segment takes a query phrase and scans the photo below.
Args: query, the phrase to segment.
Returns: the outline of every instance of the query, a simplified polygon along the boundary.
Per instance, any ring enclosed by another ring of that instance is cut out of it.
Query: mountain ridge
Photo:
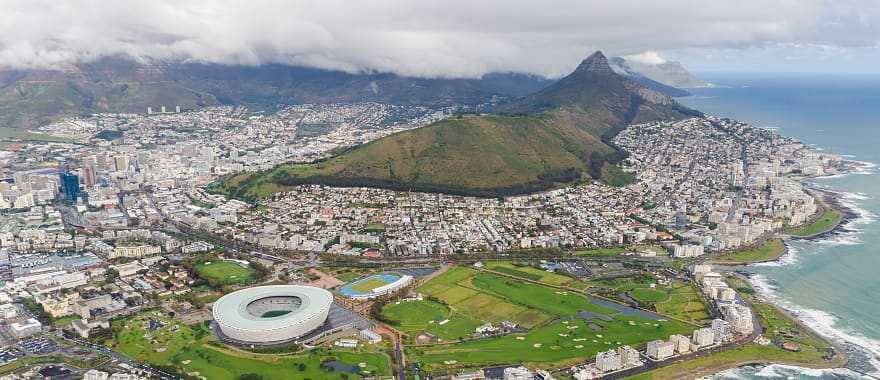
[[[143,113],[147,107],[180,106],[185,109],[222,104],[244,105],[257,109],[270,108],[280,104],[324,103],[344,103],[370,101],[403,105],[439,106],[460,105],[475,105],[524,95],[550,84],[551,80],[531,75],[511,73],[489,73],[478,79],[439,79],[406,77],[387,73],[352,74],[346,72],[285,65],[241,66],[213,64],[169,62],[140,63],[124,57],[112,57],[50,70],[0,70],[0,127],[34,127],[64,116],[105,112]]]
[[[669,96],[647,88],[614,72],[601,52],[596,52],[583,61],[572,73],[542,90],[496,107],[495,114],[461,116],[385,137],[351,149],[343,154],[311,164],[283,165],[259,174],[234,176],[212,186],[213,191],[240,198],[252,199],[270,195],[287,187],[304,184],[321,184],[337,186],[360,186],[493,197],[542,191],[583,179],[600,179],[612,184],[623,184],[632,179],[613,164],[625,155],[607,142],[617,131],[629,123],[663,119],[679,119],[699,114],[679,105]]]

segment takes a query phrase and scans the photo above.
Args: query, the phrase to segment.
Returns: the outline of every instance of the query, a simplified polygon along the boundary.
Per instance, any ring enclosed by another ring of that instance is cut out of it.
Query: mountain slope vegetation
[[[302,184],[324,184],[338,186],[361,186],[482,196],[500,196],[533,192],[584,179],[598,179],[613,184],[627,183],[627,175],[612,164],[624,155],[606,142],[621,128],[631,123],[662,119],[678,119],[696,115],[694,111],[681,106],[668,96],[640,85],[613,72],[600,51],[583,61],[573,73],[542,90],[497,107],[495,114],[463,116],[445,120],[420,128],[395,134],[357,147],[331,158],[310,164],[283,165],[262,173],[236,176],[214,185],[212,190],[240,198],[251,199],[270,195],[287,187]]]

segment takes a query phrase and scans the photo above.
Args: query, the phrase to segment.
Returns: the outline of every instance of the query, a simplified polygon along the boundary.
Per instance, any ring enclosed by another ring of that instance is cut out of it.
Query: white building
[[[361,330],[359,333],[360,338],[369,343],[372,344],[378,343],[382,341],[382,339],[381,335],[371,330]]]
[[[9,325],[10,331],[15,337],[19,338],[23,338],[40,332],[42,327],[41,323],[35,319],[29,317],[24,323],[16,322]]]
[[[647,348],[647,355],[653,359],[658,360],[663,360],[668,358],[674,355],[675,351],[675,344],[671,342],[660,340],[656,340],[648,343]]]
[[[678,258],[696,257],[704,254],[704,246],[697,244],[676,244],[671,246],[672,253],[673,257]]]
[[[0,318],[5,319],[11,319],[16,317],[17,315],[17,310],[15,306],[11,304],[8,303],[0,305]]]
[[[602,372],[610,372],[618,370],[622,368],[621,358],[617,351],[612,349],[607,351],[597,353],[596,358],[596,367]]]
[[[95,369],[91,369],[84,374],[83,380],[107,380],[109,376],[109,374],[105,372],[96,370]]]
[[[692,343],[696,348],[700,348],[708,346],[713,344],[715,340],[714,335],[713,329],[709,328],[702,328],[694,330],[692,338]]]
[[[746,306],[737,304],[731,304],[729,305],[725,305],[721,307],[721,311],[725,319],[730,325],[733,332],[740,334],[746,335],[750,334],[754,331],[752,314],[751,309]]]
[[[721,319],[713,319],[711,326],[714,337],[714,342],[717,343],[727,342],[732,340],[733,336],[731,328],[730,323]]]
[[[641,366],[644,364],[640,359],[640,355],[638,351],[629,346],[625,345],[618,348],[618,354],[621,360],[621,365],[625,368],[629,368]]]
[[[509,367],[504,369],[503,374],[503,380],[534,380],[534,373],[527,368],[521,366],[519,367]]]
[[[685,354],[691,352],[691,342],[689,338],[685,336],[676,334],[670,336],[669,340],[675,345],[675,349],[676,353],[681,354]]]
[[[144,244],[140,245],[126,246],[117,246],[108,256],[109,259],[120,257],[138,258],[158,254],[162,251],[159,246]]]

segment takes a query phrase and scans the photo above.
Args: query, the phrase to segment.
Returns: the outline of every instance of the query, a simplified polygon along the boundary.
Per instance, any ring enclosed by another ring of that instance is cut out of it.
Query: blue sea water
[[[790,252],[778,262],[751,266],[747,269],[754,273],[754,283],[769,299],[796,315],[813,329],[843,346],[850,359],[848,369],[814,370],[779,365],[734,369],[712,377],[718,379],[847,379],[880,378],[880,259],[880,223],[875,219],[880,213],[880,178],[872,163],[880,163],[880,76],[797,74],[770,75],[712,73],[701,76],[720,87],[694,90],[694,96],[679,99],[682,103],[707,113],[746,121],[758,126],[778,129],[781,134],[798,138],[817,147],[866,164],[858,173],[814,180],[815,185],[838,191],[843,202],[856,212],[857,217],[846,224],[839,233],[817,241],[790,241]]]

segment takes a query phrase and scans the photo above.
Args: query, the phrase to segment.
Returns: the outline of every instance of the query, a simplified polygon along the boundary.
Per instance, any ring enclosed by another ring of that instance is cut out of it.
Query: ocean
[[[777,262],[745,267],[753,274],[753,283],[763,295],[800,318],[806,324],[843,347],[850,359],[847,369],[817,370],[778,365],[739,368],[714,375],[712,379],[849,379],[880,378],[880,250],[880,176],[873,166],[880,161],[880,76],[854,75],[788,74],[775,75],[753,74],[705,73],[701,77],[719,87],[693,90],[693,96],[678,99],[684,104],[710,114],[742,120],[757,126],[777,129],[781,134],[797,138],[816,147],[863,163],[861,170],[851,174],[817,179],[811,184],[839,192],[843,203],[857,214],[835,234],[813,241],[791,240],[789,253]]]

